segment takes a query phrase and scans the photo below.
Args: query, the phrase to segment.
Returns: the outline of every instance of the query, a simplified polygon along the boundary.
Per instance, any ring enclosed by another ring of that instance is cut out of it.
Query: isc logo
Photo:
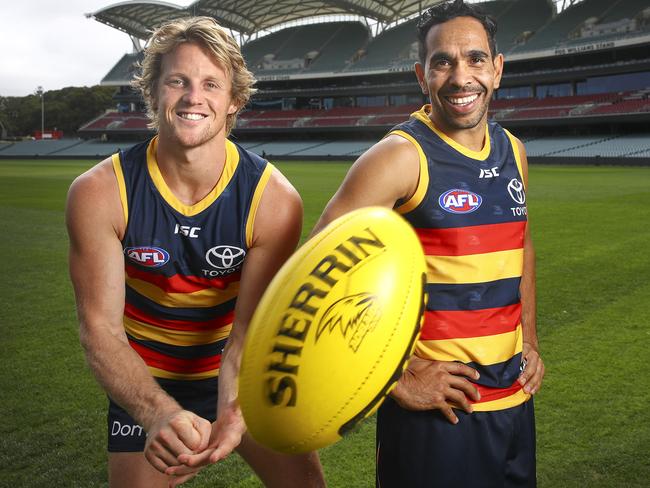
[[[201,229],[201,227],[194,227],[176,224],[174,230],[174,234],[178,234],[186,236],[192,238],[199,238],[198,233]]]
[[[481,169],[480,172],[479,178],[483,179],[484,178],[492,178],[497,177],[499,176],[498,167],[492,167],[494,168],[486,169]]]
[[[439,198],[439,205],[447,212],[458,214],[465,214],[470,213],[479,208],[482,202],[482,197],[479,195],[469,191],[458,189],[452,189],[442,194]]]
[[[163,249],[156,247],[129,247],[124,250],[127,257],[132,261],[143,266],[154,268],[159,267],[168,262],[169,258],[169,253]]]

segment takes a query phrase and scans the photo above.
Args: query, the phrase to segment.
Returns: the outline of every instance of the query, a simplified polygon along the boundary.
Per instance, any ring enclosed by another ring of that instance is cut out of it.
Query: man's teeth
[[[449,97],[447,98],[449,102],[455,105],[465,105],[470,103],[477,99],[479,95],[475,94],[470,96],[459,98],[455,98]]]
[[[179,113],[180,117],[189,120],[199,120],[205,117],[205,116],[201,114],[191,113]]]

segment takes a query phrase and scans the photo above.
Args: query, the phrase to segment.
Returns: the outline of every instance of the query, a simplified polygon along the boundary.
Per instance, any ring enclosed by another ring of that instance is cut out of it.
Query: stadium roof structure
[[[147,40],[152,30],[164,22],[176,18],[195,15],[204,15],[216,18],[223,26],[237,32],[243,40],[248,40],[255,34],[295,21],[300,21],[310,18],[337,15],[355,15],[386,26],[413,15],[429,7],[446,0],[197,0],[185,7],[158,0],[133,0],[113,4],[92,13],[87,13],[86,17],[94,19],[129,34],[133,39]],[[584,0],[548,0],[555,5],[558,12]],[[465,0],[474,3],[490,0]]]
[[[87,18],[93,18],[98,21],[124,32],[135,38],[145,40],[149,38],[150,34],[150,30],[168,20],[191,15],[183,7],[164,2],[153,0],[143,0],[135,2],[127,1],[111,5],[92,13],[85,14]]]
[[[336,15],[355,15],[384,24],[390,24],[443,0],[396,0],[198,0],[186,7],[155,0],[140,0],[117,3],[85,15],[98,21],[125,32],[134,38],[147,40],[152,30],[163,22],[171,19],[193,15],[203,15],[214,17],[225,27],[237,32],[246,38],[250,38],[254,34],[290,22],[312,17]]]

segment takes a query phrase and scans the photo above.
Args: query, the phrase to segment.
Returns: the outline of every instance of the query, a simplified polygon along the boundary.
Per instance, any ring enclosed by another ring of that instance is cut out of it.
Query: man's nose
[[[464,87],[469,84],[471,84],[471,76],[468,68],[466,64],[462,62],[455,64],[452,68],[450,74],[449,82],[454,86],[460,88]]]
[[[187,84],[183,97],[185,102],[193,105],[201,103],[201,89],[199,85],[191,82]]]

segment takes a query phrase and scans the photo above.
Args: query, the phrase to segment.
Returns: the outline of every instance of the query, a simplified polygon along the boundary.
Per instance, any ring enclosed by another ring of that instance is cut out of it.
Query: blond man
[[[254,81],[234,40],[212,18],[196,17],[173,21],[156,30],[146,48],[140,76],[133,82],[143,93],[156,135],[150,140],[107,158],[75,180],[69,191],[66,219],[70,240],[70,271],[76,295],[81,340],[90,368],[109,397],[108,440],[110,486],[147,487],[176,486],[194,475],[201,467],[220,460],[236,448],[267,486],[298,487],[325,485],[317,455],[285,456],[262,449],[249,438],[237,401],[237,379],[243,341],[252,312],[272,276],[294,250],[301,231],[302,203],[295,189],[270,163],[227,140],[237,115],[252,94]]]

